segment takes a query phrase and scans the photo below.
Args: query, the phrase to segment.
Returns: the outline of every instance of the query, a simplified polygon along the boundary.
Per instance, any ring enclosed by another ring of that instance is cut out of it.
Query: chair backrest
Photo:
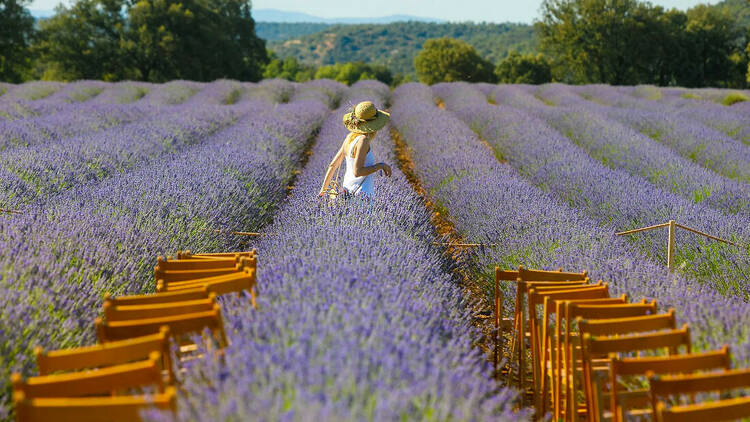
[[[608,283],[599,282],[596,284],[591,284],[582,286],[578,286],[566,288],[546,287],[534,287],[529,292],[529,309],[535,306],[543,305],[546,298],[553,300],[599,299],[609,297]]]
[[[209,292],[203,288],[197,288],[193,289],[176,292],[170,292],[142,295],[112,297],[109,293],[105,294],[105,303],[110,303],[111,306],[127,306],[140,305],[161,304],[194,300],[204,299],[208,298]]]
[[[105,302],[103,306],[104,315],[107,322],[140,319],[155,318],[180,315],[208,311],[212,310],[215,304],[216,293],[210,293],[208,299],[202,299],[186,301],[144,305],[133,305],[113,306],[109,302]]]
[[[567,304],[567,317],[572,320],[580,317],[584,319],[601,319],[624,318],[648,315],[657,313],[657,301],[655,300],[648,302],[644,299],[639,303],[628,303],[607,305],[590,303],[572,303]]]
[[[164,271],[195,270],[204,270],[226,268],[231,268],[236,266],[241,258],[240,256],[214,259],[166,259],[160,255],[157,259],[157,264],[154,268],[155,272]]]
[[[649,379],[652,393],[658,397],[702,392],[719,391],[724,391],[750,387],[750,368],[739,369],[716,372],[682,375],[660,376],[651,376]]]
[[[154,274],[154,279],[162,281],[166,283],[189,280],[226,275],[242,271],[246,268],[255,268],[255,260],[244,257],[242,257],[237,264],[231,267],[227,267],[208,269],[182,270],[161,270],[155,267]]]
[[[534,270],[527,269],[519,265],[518,278],[519,278],[525,281],[578,281],[587,279],[587,270],[580,273],[556,271]]]
[[[725,345],[722,349],[699,353],[685,354],[666,356],[654,356],[631,358],[612,357],[610,365],[614,372],[618,375],[626,376],[635,375],[644,375],[684,373],[720,368],[726,370],[730,369],[731,363],[729,347]]]
[[[171,283],[165,285],[161,281],[157,285],[157,290],[161,290],[167,292],[176,292],[198,288],[202,288],[217,295],[222,295],[236,292],[239,297],[243,291],[247,291],[250,296],[251,305],[256,308],[256,287],[257,281],[255,269],[250,269],[246,268],[243,272],[234,274],[230,276],[205,279],[199,279],[190,281]]]
[[[44,375],[61,371],[75,371],[90,368],[115,365],[147,359],[151,352],[157,351],[162,353],[162,357],[168,360],[162,365],[171,373],[171,365],[168,361],[170,352],[169,347],[169,330],[168,326],[162,326],[158,333],[131,339],[78,348],[49,351],[45,351],[40,347],[35,348],[35,353],[39,374]]]
[[[658,401],[655,413],[657,422],[684,422],[688,421],[707,422],[717,422],[733,420],[746,420],[750,415],[750,397],[737,398],[683,406],[676,406],[669,408],[664,402]]]
[[[257,249],[252,249],[251,251],[235,252],[211,253],[194,253],[189,250],[183,251],[177,251],[177,259],[210,259],[233,258],[238,256],[243,257],[257,257]]]
[[[51,397],[75,397],[110,393],[116,391],[147,386],[156,386],[160,392],[164,391],[165,383],[162,377],[161,368],[162,357],[160,352],[151,352],[147,360],[138,362],[99,368],[95,370],[31,377],[24,381],[21,375],[16,373],[11,376],[14,393],[20,391],[28,398]]]
[[[175,387],[167,387],[164,393],[133,396],[132,395],[108,397],[66,398],[44,398],[30,399],[21,391],[12,393],[17,422],[26,422],[73,421],[80,422],[98,422],[102,421],[115,422],[126,422],[141,421],[141,412],[146,409],[161,409],[176,412],[177,403]]]
[[[744,397],[720,400],[697,404],[667,407],[665,403],[656,398],[673,395],[690,394],[701,392],[724,391],[750,387],[750,369],[739,369],[717,372],[710,372],[685,375],[663,376],[651,376],[649,379],[656,420],[664,422],[689,421],[697,421],[706,422],[742,419],[750,417],[750,397]]]
[[[676,322],[674,309],[670,309],[664,314],[659,314],[624,318],[602,319],[584,319],[580,317],[577,318],[578,327],[581,334],[587,333],[593,336],[601,336],[618,335],[630,333],[671,329],[675,329]]]
[[[684,324],[682,328],[664,331],[634,334],[622,336],[593,336],[586,332],[583,339],[586,352],[592,355],[607,355],[611,353],[618,353],[658,349],[664,348],[673,350],[681,346],[685,346],[689,354],[690,350],[690,337],[688,324]]]
[[[123,321],[104,322],[100,317],[95,320],[98,337],[101,342],[106,342],[127,339],[152,334],[158,331],[161,326],[166,325],[170,328],[171,336],[183,336],[187,334],[200,333],[206,328],[212,331],[221,347],[225,346],[227,342],[220,310],[217,304],[213,310],[175,316]]]
[[[245,268],[241,271],[240,271],[218,276],[193,279],[189,280],[169,282],[168,283],[161,280],[157,280],[157,292],[170,292],[194,289],[201,286],[206,286],[220,282],[232,281],[242,279],[252,278],[254,283],[256,273],[255,269],[249,268]]]

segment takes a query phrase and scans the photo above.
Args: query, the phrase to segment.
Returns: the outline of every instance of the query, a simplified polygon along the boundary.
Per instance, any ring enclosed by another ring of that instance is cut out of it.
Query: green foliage
[[[520,83],[527,84],[542,84],[551,82],[551,66],[549,62],[541,53],[536,55],[531,54],[521,55],[513,50],[504,60],[499,63],[495,70],[495,73],[500,83],[505,83],[516,84]]]
[[[414,58],[414,65],[419,81],[430,85],[441,82],[465,81],[476,82],[496,82],[492,64],[480,56],[472,46],[462,41],[449,38],[440,38],[426,41],[421,52]]]
[[[281,41],[319,32],[328,28],[332,25],[324,23],[305,23],[301,22],[297,23],[273,22],[256,22],[256,32],[259,37],[267,41]]]
[[[40,56],[37,71],[43,80],[63,80],[92,79],[115,80],[130,78],[136,76],[128,72],[129,66],[125,63],[126,57],[119,46],[125,35],[126,20],[122,12],[125,5],[123,0],[79,0],[69,8],[59,5],[54,16],[46,20],[40,22],[40,34],[38,43],[34,47]]]
[[[94,79],[113,80],[130,79],[160,82],[175,79],[207,81],[223,78],[254,81],[262,78],[262,68],[267,60],[264,41],[255,36],[249,2],[238,0],[79,0],[69,8],[59,5],[56,15],[40,24],[40,41],[36,47],[40,57],[37,71],[43,79]]]
[[[329,66],[323,66],[319,68],[315,74],[315,79],[321,79],[325,78],[332,79],[345,84],[350,85],[360,80],[378,80],[386,84],[391,84],[393,80],[392,74],[385,66],[379,65],[370,65],[363,62],[350,62],[346,63],[339,63]]]
[[[428,39],[447,37],[463,40],[472,45],[483,56],[494,62],[499,62],[512,50],[527,53],[536,52],[536,41],[532,26],[523,24],[455,23],[398,22],[389,24],[334,25],[320,32],[282,41],[269,41],[269,47],[280,57],[295,57],[300,61],[318,66],[344,62],[361,61],[366,63],[386,65],[396,76],[400,74],[408,78],[415,75],[414,58]]]
[[[553,75],[555,79],[573,83],[648,84],[668,85],[742,87],[745,83],[743,74],[747,64],[747,55],[744,51],[745,37],[730,9],[719,6],[699,5],[685,13],[677,10],[667,10],[639,0],[544,0],[542,7],[542,20],[536,24],[541,46],[553,59]]]
[[[741,46],[745,45],[742,31],[737,24],[734,16],[730,15],[729,9],[712,7],[705,5],[699,5],[687,11],[687,21],[685,29],[687,60],[690,66],[686,66],[678,79],[678,83],[683,86],[737,86],[733,82],[737,80],[736,70],[739,65],[743,68],[747,66],[747,60],[737,54],[733,59],[733,55],[742,51]]]
[[[34,19],[25,7],[29,0],[0,0],[0,80],[11,82],[21,82],[30,65],[30,52],[28,48],[34,34]]]
[[[270,61],[265,67],[263,74],[263,79],[268,79],[279,78],[299,82],[305,82],[315,78],[315,70],[314,66],[302,64],[295,58],[291,57],[282,60],[278,58],[271,52],[269,52]]]
[[[750,100],[747,96],[739,92],[733,92],[724,97],[721,103],[726,106],[730,106],[736,103],[742,102]]]

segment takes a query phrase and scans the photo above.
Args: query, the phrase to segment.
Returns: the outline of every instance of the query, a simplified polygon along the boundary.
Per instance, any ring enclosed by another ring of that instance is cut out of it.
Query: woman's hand
[[[383,170],[383,171],[387,177],[391,177],[392,174],[392,170],[390,166],[384,163],[380,163],[381,170]]]

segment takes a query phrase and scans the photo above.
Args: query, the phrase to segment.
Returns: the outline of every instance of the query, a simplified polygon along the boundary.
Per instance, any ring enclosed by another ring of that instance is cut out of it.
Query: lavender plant
[[[513,414],[509,408],[514,392],[497,388],[487,375],[490,370],[479,351],[472,347],[469,311],[459,289],[442,267],[440,251],[430,243],[437,239],[426,210],[405,179],[395,168],[392,179],[377,178],[374,197],[330,202],[316,198],[322,174],[347,133],[341,121],[344,107],[332,114],[322,127],[308,165],[298,177],[292,198],[280,208],[266,236],[255,245],[262,257],[259,261],[260,300],[257,311],[232,303],[225,307],[231,342],[223,362],[206,359],[189,368],[180,400],[179,417],[188,420],[383,420],[524,420],[525,413]],[[388,88],[379,83],[356,83],[343,103],[368,99],[382,105]],[[371,144],[377,157],[392,160],[392,142],[385,127]]]
[[[549,107],[532,98],[511,101],[518,106],[524,103],[528,111],[542,118],[550,125],[567,136],[591,155],[613,168],[622,168],[635,175],[641,176],[658,186],[668,191],[674,192],[697,203],[704,203],[720,211],[750,215],[750,186],[746,184],[722,177],[676,154],[668,147],[661,144],[631,128],[613,121],[597,113],[590,112],[589,107]],[[503,91],[507,88],[499,86],[494,96],[497,103],[510,104],[506,102],[513,93]],[[545,86],[543,96],[547,99],[557,94],[549,93],[566,89],[560,85]]]
[[[455,114],[487,141],[498,155],[502,156],[520,173],[545,191],[560,198],[566,203],[581,209],[611,233],[656,224],[673,219],[692,227],[734,239],[745,245],[750,239],[750,220],[739,216],[726,216],[706,206],[692,203],[679,196],[658,188],[641,177],[634,176],[621,169],[612,169],[591,157],[582,149],[540,120],[522,111],[505,106],[488,105],[480,93],[467,84],[442,84],[434,87],[435,92]],[[676,265],[689,279],[708,284],[725,294],[750,300],[750,274],[745,269],[750,267],[750,252],[737,247],[724,245],[686,232],[678,232]],[[640,234],[631,238],[641,251],[656,261],[666,265],[663,231]]]
[[[0,250],[8,251],[0,256],[0,292],[6,305],[0,312],[0,332],[4,341],[0,344],[0,375],[7,384],[10,372],[19,371],[27,375],[35,373],[31,352],[35,344],[54,349],[94,343],[93,319],[100,314],[102,293],[127,294],[149,292],[154,285],[151,271],[156,254],[172,253],[178,248],[213,251],[245,249],[244,240],[215,233],[214,229],[257,229],[269,223],[276,205],[285,197],[287,184],[292,178],[306,144],[327,114],[326,105],[305,99],[275,108],[266,102],[258,103],[235,124],[212,135],[201,133],[207,139],[177,155],[163,155],[147,163],[146,156],[131,170],[113,173],[106,180],[89,180],[55,196],[54,200],[29,206],[22,215],[3,215],[0,221]],[[0,420],[9,417],[8,388],[6,384],[0,399]]]
[[[450,217],[467,240],[500,244],[476,252],[474,258],[479,271],[483,272],[489,288],[494,265],[512,269],[520,264],[531,267],[588,270],[593,278],[608,281],[614,294],[627,293],[632,300],[656,298],[661,309],[675,307],[680,320],[690,323],[694,343],[698,349],[716,348],[726,343],[733,345],[732,353],[737,365],[747,366],[750,362],[750,315],[750,304],[718,294],[713,286],[701,285],[678,275],[671,275],[662,265],[658,264],[579,210],[572,208],[554,195],[541,191],[526,180],[510,166],[499,161],[470,128],[450,112],[438,109],[430,88],[417,84],[405,84],[394,92],[394,104],[391,110],[393,123],[410,146],[418,175],[433,197]],[[576,164],[552,161],[545,165],[555,166]],[[512,298],[512,293],[507,285],[505,300]],[[505,309],[513,309],[507,301]],[[533,125],[526,130],[535,131]],[[586,180],[590,184],[598,181]]]

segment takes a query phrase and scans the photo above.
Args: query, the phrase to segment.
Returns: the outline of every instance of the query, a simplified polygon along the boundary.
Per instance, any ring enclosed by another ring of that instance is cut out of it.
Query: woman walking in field
[[[344,115],[343,120],[345,126],[350,132],[346,137],[342,145],[329,165],[319,195],[320,197],[326,194],[334,174],[339,168],[343,160],[346,159],[346,170],[343,183],[344,196],[363,194],[368,195],[373,195],[372,173],[382,170],[390,178],[392,171],[390,166],[382,162],[375,164],[370,144],[375,135],[390,119],[390,115],[386,112],[377,109],[373,103],[369,101],[358,103],[353,111]]]

